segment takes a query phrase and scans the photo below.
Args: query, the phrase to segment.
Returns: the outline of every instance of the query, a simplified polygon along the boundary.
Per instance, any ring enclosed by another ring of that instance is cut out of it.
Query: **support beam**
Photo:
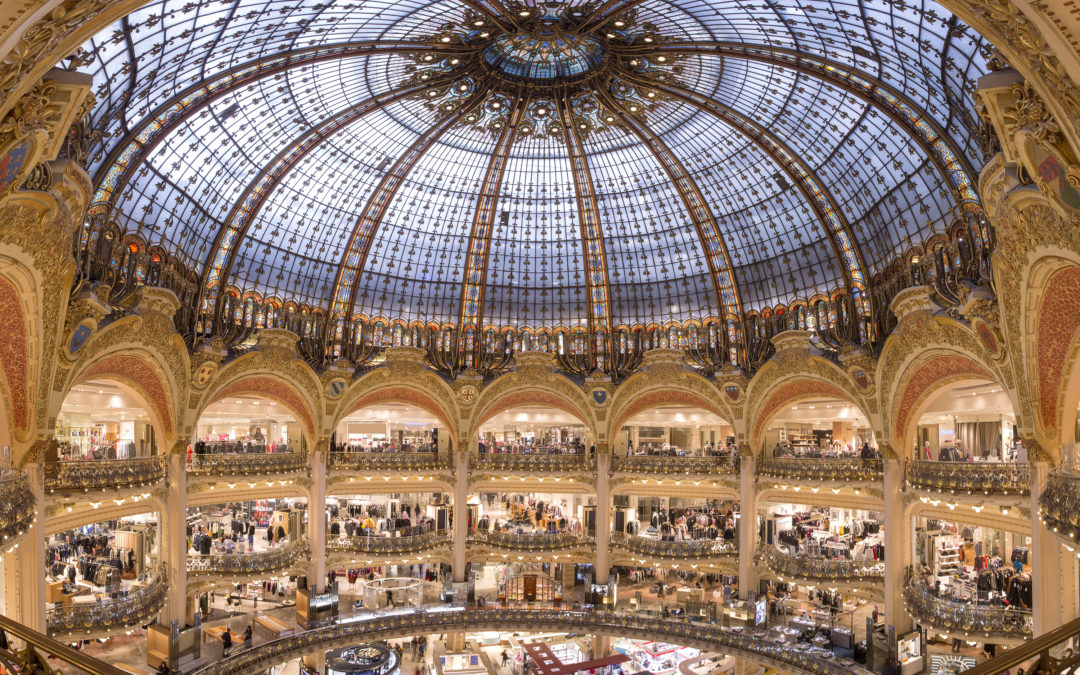
[[[798,188],[818,217],[826,236],[831,243],[844,275],[846,283],[860,315],[870,315],[867,287],[868,271],[853,237],[850,227],[831,194],[806,163],[773,133],[744,115],[712,99],[685,88],[647,79],[636,73],[622,71],[619,76],[637,87],[655,90],[711,114],[748,138],[776,162]]]
[[[528,105],[528,97],[520,90],[508,114],[506,123],[499,134],[480,187],[468,243],[460,306],[460,324],[463,330],[473,329],[479,331],[483,326],[484,303],[491,238],[504,176],[511,148],[516,138],[518,129]]]
[[[611,298],[606,256],[595,187],[588,164],[586,152],[580,135],[572,117],[570,101],[565,96],[558,99],[559,114],[567,146],[568,154],[573,174],[585,269],[588,332],[592,335],[601,330],[607,340],[611,340]]]
[[[219,231],[205,261],[201,287],[203,295],[195,307],[202,308],[205,298],[213,307],[229,277],[241,242],[250,226],[268,198],[294,167],[298,165],[308,153],[332,136],[367,115],[432,87],[445,86],[454,79],[468,74],[463,71],[427,81],[416,81],[377,96],[366,99],[320,122],[305,132],[286,147],[252,179],[230,209],[223,228]],[[215,316],[221,308],[214,307]]]
[[[187,482],[186,459],[187,439],[176,443],[167,458],[167,482],[164,511],[161,515],[162,526],[161,543],[161,558],[165,564],[167,591],[165,610],[160,617],[160,622],[167,627],[175,620],[182,629],[187,622],[186,571],[187,548],[186,489]]]
[[[641,4],[645,0],[607,0],[599,7],[580,25],[574,30],[578,34],[585,34],[603,25],[608,21],[619,15],[624,15]]]
[[[327,524],[326,509],[327,456],[329,448],[329,439],[319,439],[310,455],[311,497],[308,504],[308,529],[307,536],[310,548],[309,585],[317,589],[327,584],[326,553],[326,528]],[[327,589],[332,592],[336,589]]]
[[[904,466],[902,459],[885,459],[884,464],[884,523],[883,540],[886,562],[884,583],[883,587],[885,595],[883,618],[887,628],[893,626],[897,635],[903,634],[911,627],[911,620],[904,607],[903,592],[906,568],[910,564],[911,548],[905,545],[904,538],[912,529],[910,522],[904,523],[904,510],[903,491],[905,483]]]
[[[750,44],[726,41],[699,42],[691,41],[674,41],[655,45],[611,45],[612,50],[622,56],[645,58],[655,54],[693,54],[745,59],[782,66],[821,80],[859,97],[887,115],[924,149],[934,162],[945,181],[952,187],[960,209],[965,213],[980,213],[982,208],[973,176],[978,175],[960,147],[940,125],[913,100],[903,92],[866,73],[847,65],[806,52],[775,46]]]
[[[608,582],[610,571],[611,500],[610,483],[611,455],[610,448],[598,446],[596,452],[597,465],[596,484],[597,505],[596,510],[596,557],[594,569],[595,575],[595,583],[604,584]]]
[[[505,32],[510,33],[514,32],[518,25],[514,16],[500,3],[494,0],[461,0],[462,4],[471,9],[492,22],[496,27]]]
[[[469,53],[474,48],[455,44],[430,44],[420,41],[390,41],[374,40],[325,45],[287,51],[243,63],[214,75],[212,80],[203,81],[179,91],[131,128],[113,148],[94,176],[94,183],[99,186],[91,203],[111,203],[158,144],[175,129],[214,101],[261,80],[279,73],[321,62],[374,54],[411,54],[427,52],[451,55]]]
[[[639,139],[652,154],[674,185],[699,236],[713,282],[719,313],[726,319],[741,321],[743,316],[742,303],[729,254],[717,223],[702,193],[683,165],[660,138],[643,123],[624,110],[609,93],[606,83],[596,82],[595,90],[602,105],[619,118]]]
[[[452,510],[453,517],[452,530],[453,555],[452,572],[454,582],[464,582],[467,549],[468,525],[468,514],[466,501],[468,497],[468,456],[476,442],[474,438],[457,444],[453,454],[453,465],[455,469],[455,477]]]
[[[754,563],[758,536],[757,516],[756,473],[756,456],[750,453],[740,455],[740,480],[739,487],[740,503],[739,520],[737,529],[739,572],[739,599],[748,600],[748,591],[753,590],[756,594],[758,587],[757,569]]]
[[[35,501],[35,516],[19,546],[9,553],[5,549],[3,554],[5,597],[5,616],[41,633],[46,633],[45,550],[45,502],[43,466],[40,462],[24,466]]]
[[[1036,638],[1062,625],[1061,609],[1066,603],[1062,597],[1063,548],[1061,543],[1040,519],[1039,497],[1045,489],[1052,466],[1049,462],[1031,461],[1030,466],[1031,519],[1032,537],[1031,544],[1032,618],[1033,628],[1032,637]],[[1071,570],[1071,565],[1065,568]]]
[[[484,82],[475,89],[453,113],[446,114],[420,136],[385,174],[370,196],[353,229],[337,272],[333,289],[330,297],[331,309],[327,323],[325,340],[328,345],[336,327],[344,325],[353,310],[367,256],[376,231],[398,190],[417,163],[437,141],[444,134],[464,117],[478,107],[485,97],[483,93],[489,90],[490,82]]]

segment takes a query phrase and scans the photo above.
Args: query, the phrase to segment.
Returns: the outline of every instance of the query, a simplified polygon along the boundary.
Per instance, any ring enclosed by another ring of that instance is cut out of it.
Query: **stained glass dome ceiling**
[[[907,248],[980,211],[972,180],[982,163],[970,90],[984,69],[985,45],[975,32],[934,2],[658,0],[503,5],[493,0],[343,2],[292,0],[158,1],[129,15],[84,46],[98,91],[93,123],[103,132],[89,162],[100,213],[149,245],[160,245],[216,293],[226,287],[345,314],[488,325],[622,325],[719,317],[781,305],[846,288],[864,294],[876,274]]]

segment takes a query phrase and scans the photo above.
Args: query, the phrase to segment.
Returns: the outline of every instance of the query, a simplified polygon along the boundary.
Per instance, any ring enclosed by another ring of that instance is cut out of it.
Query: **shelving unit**
[[[954,574],[958,569],[962,562],[962,556],[960,548],[951,543],[947,542],[944,537],[935,542],[935,576],[945,576]]]

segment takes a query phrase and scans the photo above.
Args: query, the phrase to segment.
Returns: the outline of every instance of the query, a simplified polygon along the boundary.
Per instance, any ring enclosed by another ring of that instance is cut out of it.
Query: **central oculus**
[[[604,61],[606,51],[604,45],[597,39],[589,35],[580,36],[566,31],[555,23],[542,22],[528,32],[504,34],[496,38],[482,53],[484,61],[503,77],[516,82],[553,85],[561,82],[575,80],[587,75]]]

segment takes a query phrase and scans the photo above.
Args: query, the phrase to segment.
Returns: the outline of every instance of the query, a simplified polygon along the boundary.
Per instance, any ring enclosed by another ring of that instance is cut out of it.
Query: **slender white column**
[[[327,472],[326,468],[328,440],[322,439],[316,446],[314,451],[310,453],[310,469],[312,482],[311,491],[311,498],[308,505],[308,537],[310,549],[309,585],[321,590],[326,585],[326,494]]]
[[[595,583],[607,583],[610,571],[610,547],[611,513],[612,501],[610,495],[610,474],[611,456],[606,447],[602,448],[597,447],[597,498],[596,521],[596,542]]]
[[[905,537],[910,538],[911,524],[903,522],[904,506],[902,495],[904,483],[904,465],[901,459],[884,459],[884,524],[883,540],[886,564],[884,583],[885,598],[884,609],[884,619],[887,626],[894,626],[898,635],[908,630],[911,624],[911,620],[904,608],[903,597],[903,586],[906,568],[910,565],[911,543],[905,541]]]
[[[1062,622],[1062,546],[1050,531],[1043,525],[1039,517],[1038,500],[1045,488],[1051,465],[1047,462],[1033,460],[1030,464],[1031,478],[1031,522],[1032,532],[1031,557],[1033,637],[1037,637],[1058,627]]]
[[[756,458],[750,454],[745,454],[740,457],[740,516],[737,530],[739,549],[739,597],[746,600],[749,589],[757,593],[758,577],[754,561],[758,536],[756,493],[755,479],[756,475]]]
[[[473,441],[469,443],[458,443],[459,451],[455,449],[454,456],[455,478],[453,500],[453,524],[452,528],[453,546],[453,560],[452,569],[453,579],[456,583],[465,581],[465,573],[468,527],[466,502],[468,495],[468,453],[466,449],[477,442]]]
[[[186,524],[186,451],[187,441],[177,442],[167,458],[167,487],[164,509],[161,519],[161,560],[165,563],[168,587],[166,606],[161,616],[161,623],[168,626],[174,619],[182,629],[186,623],[186,569],[187,547]]]

